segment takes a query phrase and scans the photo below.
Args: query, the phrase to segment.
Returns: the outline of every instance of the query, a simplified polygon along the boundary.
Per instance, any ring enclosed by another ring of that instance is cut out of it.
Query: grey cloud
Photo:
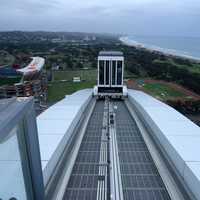
[[[88,12],[92,14],[100,14],[104,13],[107,9],[107,7],[105,6],[95,5],[93,6],[89,6],[85,8],[80,9],[80,11],[83,11],[84,9],[84,12]]]
[[[6,0],[1,0],[1,6],[0,10],[3,9],[7,9],[7,12],[15,10],[20,10],[25,13],[27,13],[31,11],[35,12],[36,11],[42,11],[44,12],[49,9],[54,8],[55,8],[58,2],[59,1],[53,0],[44,1],[38,0],[14,0],[10,1]]]
[[[198,25],[200,18],[199,9],[200,11],[200,4],[199,0],[175,0],[171,1],[167,0],[100,0],[20,0],[0,0],[0,30],[11,30],[16,29],[31,30],[76,31],[103,32],[113,32],[133,34],[153,34],[160,35],[158,34],[171,35],[179,34],[186,35],[200,35],[200,29]]]

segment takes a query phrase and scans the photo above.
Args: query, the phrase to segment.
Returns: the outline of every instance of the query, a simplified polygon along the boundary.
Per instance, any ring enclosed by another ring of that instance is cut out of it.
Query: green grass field
[[[171,99],[172,98],[185,97],[185,94],[184,94],[179,91],[175,90],[175,89],[170,87],[170,86],[160,83],[147,83],[143,84],[143,89],[147,92],[151,94],[151,95],[163,100]]]
[[[65,80],[72,81],[73,79],[73,77],[81,77],[81,80],[93,81],[96,80],[97,76],[97,70],[95,69],[90,69],[88,70],[72,70],[62,71],[58,71],[54,72],[54,80]]]
[[[64,98],[65,96],[66,95],[71,94],[79,90],[89,88],[94,88],[92,87],[96,84],[97,70],[93,69],[94,70],[78,70],[58,71],[54,72],[54,81],[51,83],[49,83],[48,90],[48,101],[51,103],[56,102]],[[77,76],[75,77],[81,77],[82,82],[78,83],[73,83],[73,77]],[[62,80],[66,80],[68,82],[62,82]]]
[[[61,82],[50,84],[49,83],[48,90],[48,101],[51,103],[56,102],[64,98],[65,96],[66,95],[74,93],[76,91],[87,88],[93,88],[93,87],[95,84],[95,82],[91,81],[86,81],[84,82],[79,83],[67,82]]]
[[[85,70],[82,69],[78,70],[73,70],[61,71],[57,71],[53,72],[54,81],[50,83],[49,82],[48,91],[48,101],[51,103],[58,101],[64,98],[65,95],[71,94],[75,92],[76,91],[87,88],[93,88],[94,85],[96,85],[97,75],[97,70],[95,69],[91,69]],[[72,83],[73,77],[81,77],[82,82],[78,83]],[[132,77],[135,75],[131,73],[125,71],[125,76],[129,76]],[[67,82],[63,82],[64,79]]]

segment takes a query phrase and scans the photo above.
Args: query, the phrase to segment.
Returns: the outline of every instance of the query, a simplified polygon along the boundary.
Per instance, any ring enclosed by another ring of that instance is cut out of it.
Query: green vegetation
[[[93,81],[87,81],[78,83],[68,82],[61,82],[49,84],[48,91],[48,101],[52,103],[52,102],[56,102],[64,98],[65,96],[66,95],[71,94],[79,90],[87,88],[93,88],[93,87],[96,83]]]
[[[96,78],[97,74],[96,70],[92,69],[94,70],[73,70],[61,71],[57,71],[53,72],[54,80],[53,82],[49,84],[48,89],[48,101],[52,103],[60,100],[64,98],[65,96],[66,95],[71,94],[79,90],[87,88],[93,88],[93,87],[96,83]],[[75,77],[81,77],[81,80],[83,80],[79,83],[73,83],[73,77],[77,76]]]
[[[163,80],[170,82],[174,82],[179,84],[199,94],[200,94],[200,63],[189,59],[166,55],[159,52],[154,51],[150,51],[142,48],[129,47],[122,45],[117,47],[124,52],[125,56],[126,65],[126,69],[137,75],[139,77]]]
[[[159,65],[164,65],[173,66],[180,69],[183,69],[187,70],[192,73],[199,73],[200,75],[200,64],[198,63],[185,63],[181,64],[174,62],[176,61],[172,59],[162,60],[161,60],[156,59],[152,62],[157,65],[161,64]]]
[[[76,70],[56,71],[53,72],[53,82],[50,83],[48,89],[48,101],[51,102],[55,102],[63,98],[64,98],[65,95],[70,94],[71,94],[76,91],[87,88],[93,88],[94,85],[96,85],[97,74],[97,70],[95,69],[90,69],[86,70],[82,69],[78,69]],[[128,71],[125,71],[125,77],[134,77],[136,76],[132,73]],[[80,77],[82,82],[78,83],[73,83],[73,77]]]
[[[73,79],[73,77],[79,77],[82,79],[80,80],[95,81],[97,77],[97,71],[96,69],[92,69],[90,70],[73,70],[59,71],[55,71],[54,74],[54,78],[55,82],[57,80],[65,80],[72,81]]]
[[[143,87],[145,91],[149,93],[153,96],[154,96],[163,100],[165,100],[173,98],[181,97],[185,97],[185,95],[179,91],[176,90],[165,84],[159,83],[146,83],[148,84],[143,84]]]

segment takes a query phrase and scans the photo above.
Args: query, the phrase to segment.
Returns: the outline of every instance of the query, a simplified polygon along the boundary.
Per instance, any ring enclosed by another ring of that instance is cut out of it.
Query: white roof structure
[[[23,75],[27,75],[41,71],[41,70],[43,67],[45,63],[45,59],[41,57],[32,57],[32,60],[30,64],[24,68],[16,70],[19,72],[25,74]]]
[[[200,128],[187,118],[171,107],[144,93],[140,91],[132,90],[128,90],[128,97],[129,99],[137,109],[143,118],[145,123],[153,130],[152,133],[156,140],[162,147],[167,156],[173,164],[184,182],[198,199],[200,199],[200,193],[199,189],[200,185],[200,155],[198,151],[200,147]],[[38,132],[44,180],[45,184],[51,175],[73,131],[81,117],[82,114],[92,97],[92,89],[85,89],[68,96],[51,107],[37,117]]]
[[[171,107],[142,92],[133,90],[128,90],[129,97],[132,102],[140,111],[145,120],[152,129],[156,137],[175,166],[185,182],[198,198],[200,200],[200,155],[198,152],[200,149],[200,128],[194,123]]]
[[[2,181],[0,181],[0,198],[4,199],[8,199],[10,196],[14,195],[19,199],[24,199],[26,195],[25,190],[22,189],[26,186],[24,186],[23,173],[21,165],[20,154],[17,140],[17,136],[16,134],[17,128],[15,128],[11,131],[10,136],[10,138],[5,142],[0,144],[0,176]],[[15,185],[15,191],[10,190],[10,187],[14,187]]]
[[[86,90],[81,90],[72,94],[72,95],[67,96],[62,100],[52,106],[40,115],[37,118],[38,133],[39,139],[42,166],[44,174],[44,181],[48,180],[48,179],[52,172],[56,164],[59,159],[60,154],[62,153],[65,146],[73,130],[80,118],[83,111],[92,97],[92,89],[84,89]]]

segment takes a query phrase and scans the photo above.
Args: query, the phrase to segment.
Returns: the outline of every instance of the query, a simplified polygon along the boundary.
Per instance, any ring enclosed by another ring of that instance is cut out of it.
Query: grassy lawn
[[[74,78],[72,77],[80,76],[82,80],[89,80],[93,81],[97,79],[97,70],[95,69],[90,69],[88,70],[74,70],[62,71],[58,71],[54,72],[54,80],[68,80],[70,81]],[[133,73],[126,70],[124,72],[124,78],[138,78],[136,77],[138,76]]]
[[[160,83],[150,83],[146,84],[143,84],[143,87],[145,91],[151,94],[151,95],[164,100],[171,99],[169,98],[185,97],[185,94],[184,94],[179,91],[175,90],[175,89],[170,87],[170,86]]]
[[[81,80],[93,81],[97,79],[97,70],[95,69],[91,69],[87,70],[74,70],[62,71],[58,71],[54,72],[54,80],[69,80],[69,81],[73,80],[73,77],[81,77]]]
[[[48,101],[51,103],[56,102],[64,98],[65,96],[66,95],[71,94],[79,90],[87,88],[93,88],[94,85],[96,85],[97,72],[98,71],[94,69],[88,70],[78,70],[58,71],[54,72],[54,81],[50,83],[49,82],[48,91]],[[81,77],[82,82],[78,83],[73,83],[72,81],[75,76]],[[62,82],[62,80],[67,80],[67,82]]]
[[[66,95],[74,93],[76,91],[87,88],[93,88],[93,86],[97,83],[94,81],[85,81],[80,83],[66,82],[61,82],[50,84],[49,83],[48,90],[48,100],[50,103],[59,101],[60,100],[64,98],[65,96]]]
[[[65,95],[74,93],[76,91],[87,88],[93,88],[94,85],[96,85],[97,74],[97,70],[95,69],[90,69],[86,70],[81,69],[77,70],[57,71],[53,72],[54,80],[54,81],[49,84],[48,89],[48,101],[51,103],[58,101],[64,98]],[[81,77],[82,82],[78,83],[72,83],[73,77]],[[125,76],[129,76],[131,77],[136,76],[132,73],[128,72],[125,71]],[[68,82],[62,82],[62,80],[66,80]]]

